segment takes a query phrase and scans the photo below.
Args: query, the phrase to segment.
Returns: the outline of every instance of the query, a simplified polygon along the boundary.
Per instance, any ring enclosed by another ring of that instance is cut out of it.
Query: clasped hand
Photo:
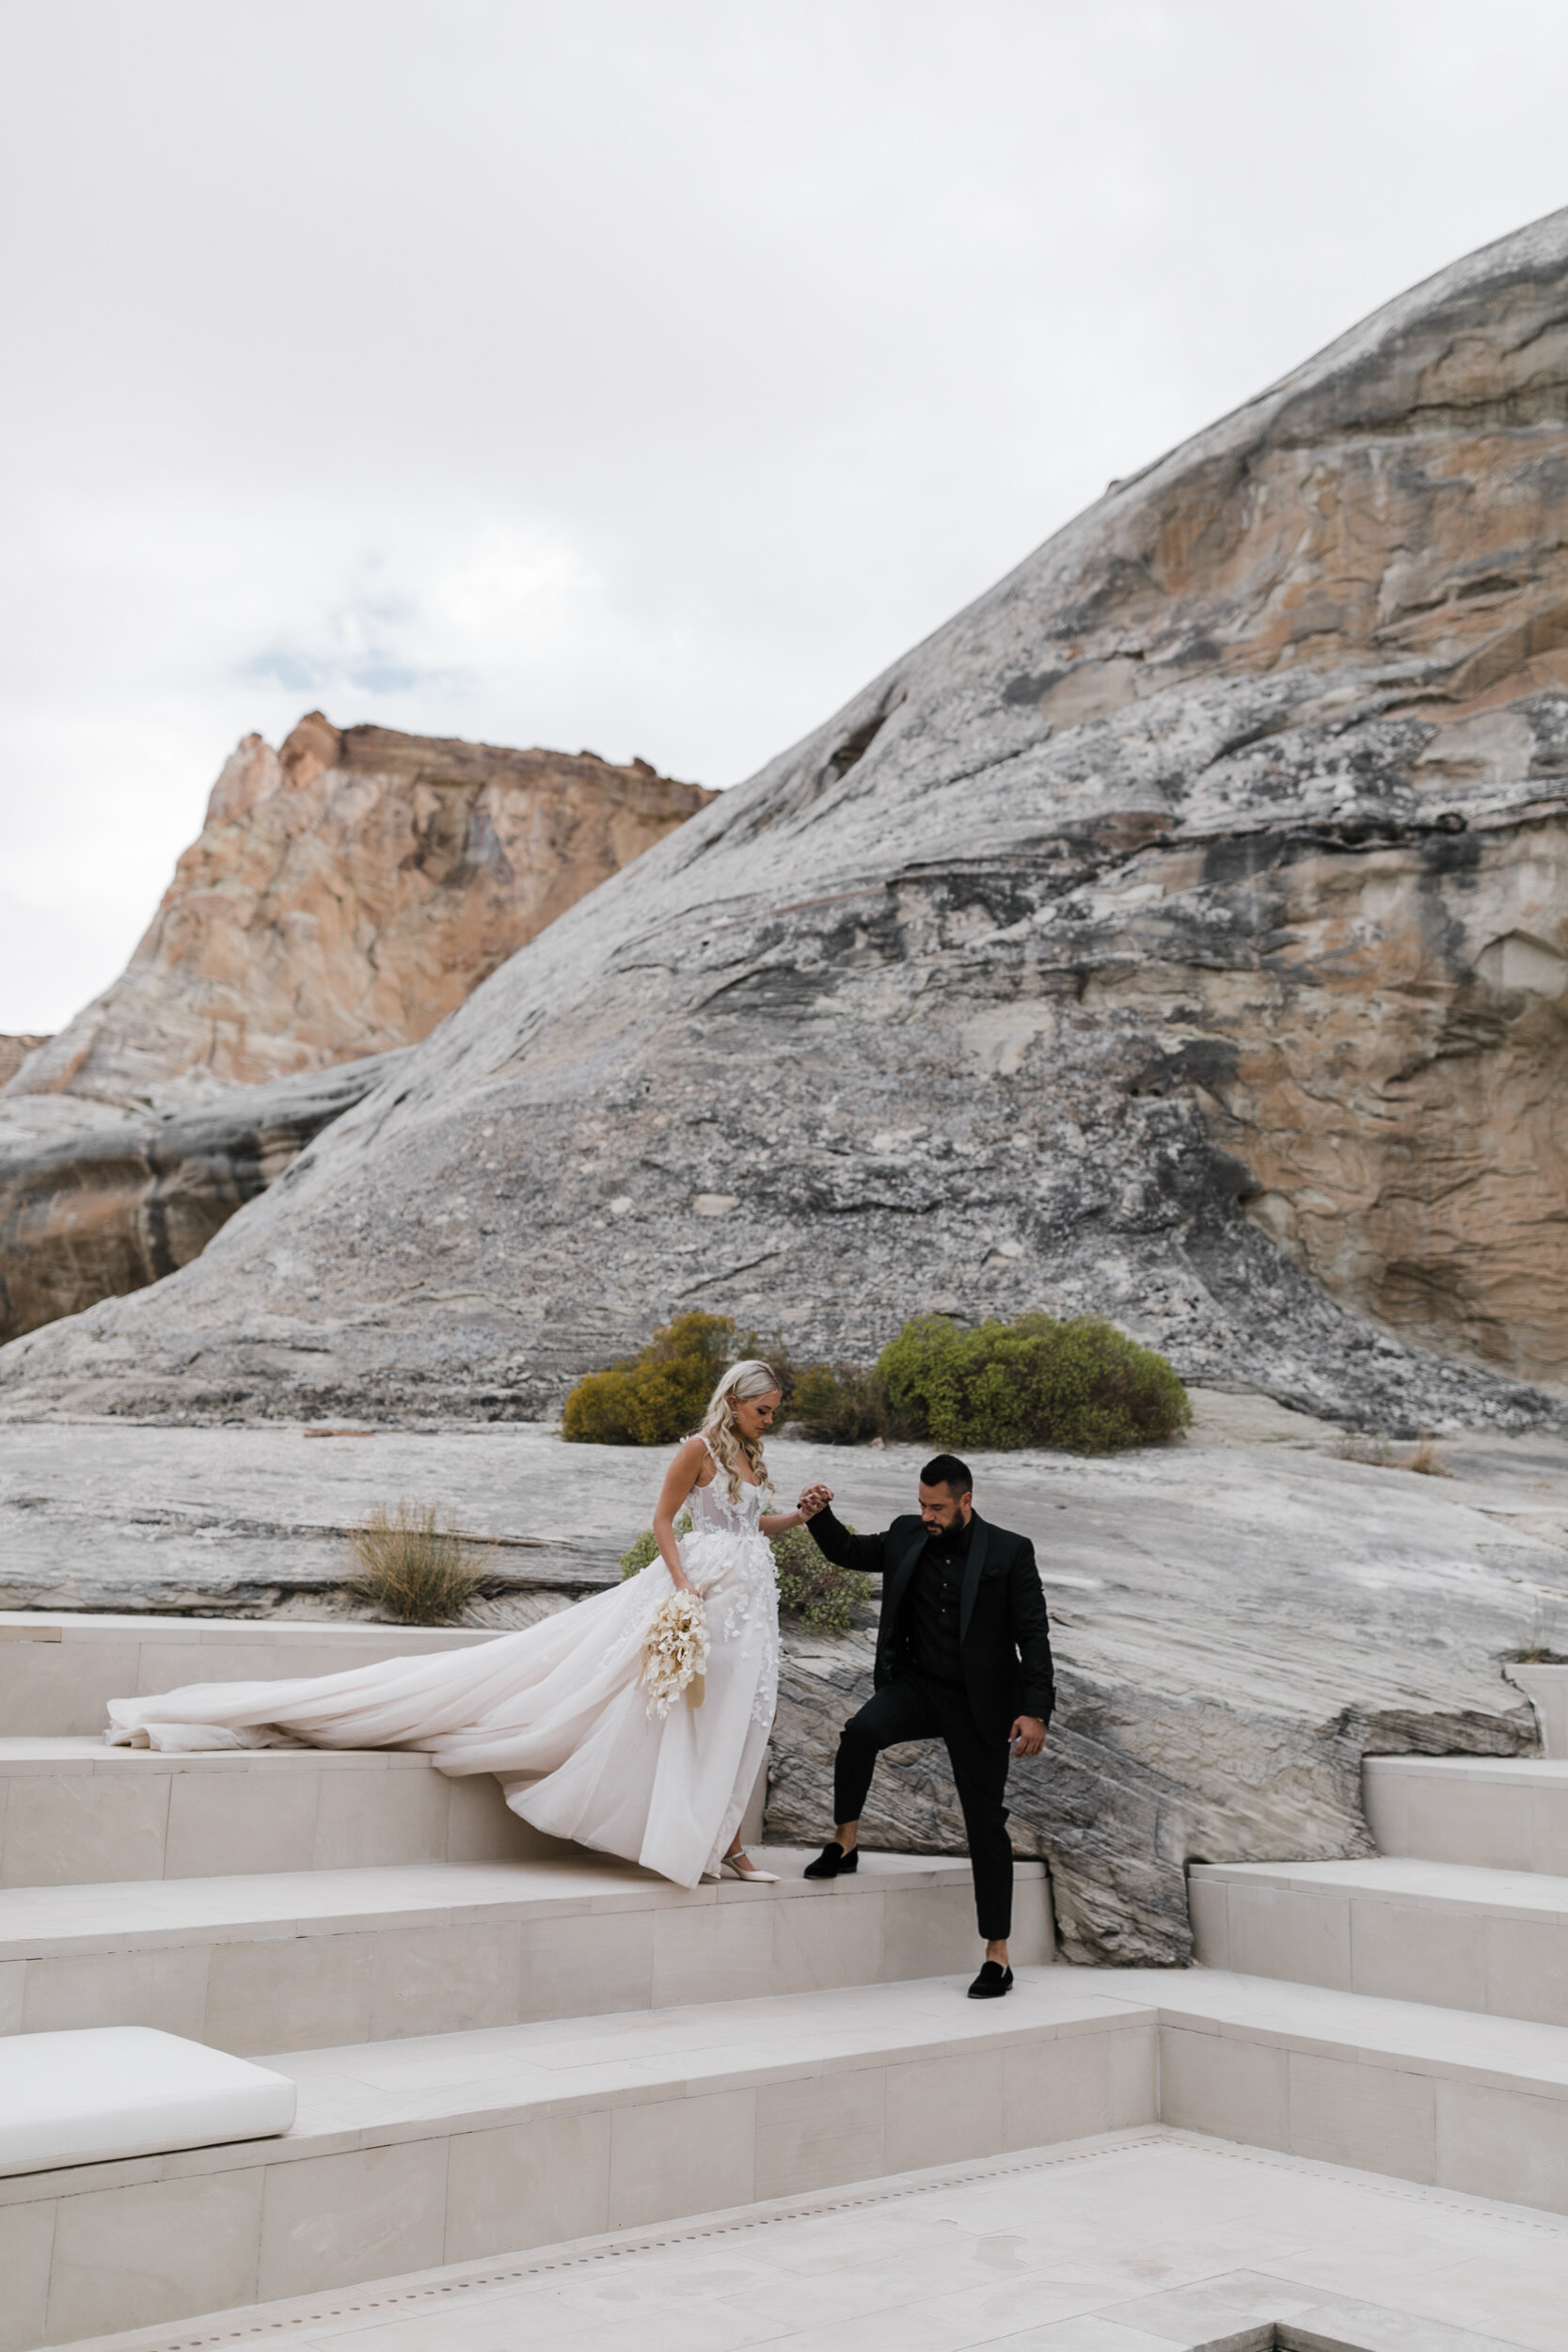
[[[802,1490],[797,1506],[804,1519],[810,1519],[833,1500],[833,1490],[825,1485],[819,1483],[809,1486]]]

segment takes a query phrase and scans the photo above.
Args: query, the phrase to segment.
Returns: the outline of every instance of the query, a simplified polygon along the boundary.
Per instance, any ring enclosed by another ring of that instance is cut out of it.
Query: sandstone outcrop
[[[28,1055],[48,1042],[47,1037],[40,1035],[15,1034],[0,1036],[0,1088],[14,1077]]]
[[[1560,880],[1568,811],[1568,212],[1480,252],[1395,302],[1244,407],[1106,496],[809,738],[552,924],[181,1274],[0,1353],[0,1406],[11,1413],[544,1412],[579,1371],[638,1343],[671,1308],[699,1303],[786,1329],[800,1353],[866,1355],[915,1308],[1101,1310],[1169,1353],[1189,1378],[1247,1381],[1312,1410],[1390,1429],[1529,1422],[1548,1407],[1513,1379],[1568,1367],[1568,1220],[1563,1214],[1567,914]]]
[[[0,1331],[24,1332],[79,1311],[84,1301],[124,1295],[162,1279],[197,1257],[232,1215],[274,1181],[321,1130],[379,1084],[407,1057],[404,1049],[249,1088],[226,1088],[209,1099],[135,1117],[55,1096],[14,1104],[0,1121]]]
[[[643,761],[618,768],[592,755],[514,750],[360,726],[341,730],[312,712],[276,752],[255,734],[242,740],[214,786],[201,835],[181,857],[172,883],[123,975],[35,1057],[15,1091],[64,1093],[134,1106],[208,1095],[221,1085],[252,1085],[385,1052],[423,1039],[502,962],[573,903],[712,800],[711,791],[661,777]]]
[[[5,1339],[156,1280],[195,1258],[231,1214],[277,1178],[319,1129],[388,1075],[401,1050],[423,1038],[506,958],[564,909],[713,798],[707,790],[661,777],[643,761],[618,768],[592,755],[508,750],[362,727],[338,730],[317,712],[301,721],[277,753],[253,735],[240,744],[214,787],[204,825],[123,976],[56,1037],[0,1043],[0,1313]]]

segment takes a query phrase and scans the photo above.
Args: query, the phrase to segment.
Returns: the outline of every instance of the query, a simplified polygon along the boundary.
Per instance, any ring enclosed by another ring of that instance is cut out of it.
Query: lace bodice
[[[687,1498],[693,1532],[714,1530],[733,1534],[757,1534],[766,1493],[760,1486],[742,1484],[739,1502],[731,1502],[727,1473],[716,1464],[716,1475],[706,1486],[695,1485]]]
[[[705,1486],[693,1486],[687,1502],[691,1532],[681,1539],[682,1564],[704,1595],[711,1640],[750,1651],[754,1659],[755,1692],[752,1710],[755,1723],[770,1724],[775,1706],[779,1651],[776,1576],[771,1548],[760,1530],[760,1519],[770,1492],[756,1485],[742,1484],[738,1501],[731,1501],[728,1475],[716,1465],[717,1475]]]

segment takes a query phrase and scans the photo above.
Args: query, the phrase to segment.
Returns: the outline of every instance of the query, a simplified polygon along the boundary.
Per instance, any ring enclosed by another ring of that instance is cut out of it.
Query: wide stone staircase
[[[299,2085],[298,2121],[285,2137],[0,2177],[0,2352],[17,2352],[752,2203],[1155,2124],[1568,2214],[1568,1764],[1400,1757],[1369,1764],[1366,1795],[1383,1856],[1358,1864],[1194,1867],[1191,1890],[1201,1967],[1169,1974],[1054,1965],[1049,1884],[1038,1865],[1021,1865],[1016,1993],[999,2005],[961,1997],[977,1955],[966,1864],[911,1856],[867,1856],[858,1878],[808,1885],[797,1853],[765,1854],[780,1883],[676,1889],[633,1867],[551,1844],[508,1815],[491,1779],[449,1781],[420,1756],[288,1752],[169,1757],[106,1748],[91,1736],[106,1696],[186,1680],[311,1672],[434,1643],[363,1626],[234,1626],[0,1618],[0,2032],[147,2024],[266,2062]]]

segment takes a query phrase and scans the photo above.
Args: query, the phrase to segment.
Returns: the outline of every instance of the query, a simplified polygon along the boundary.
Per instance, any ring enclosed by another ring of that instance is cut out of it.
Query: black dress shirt
[[[959,1652],[960,1601],[973,1526],[957,1519],[949,1530],[931,1533],[916,1566],[906,1605],[906,1663],[929,1679],[960,1689],[964,1680]]]

